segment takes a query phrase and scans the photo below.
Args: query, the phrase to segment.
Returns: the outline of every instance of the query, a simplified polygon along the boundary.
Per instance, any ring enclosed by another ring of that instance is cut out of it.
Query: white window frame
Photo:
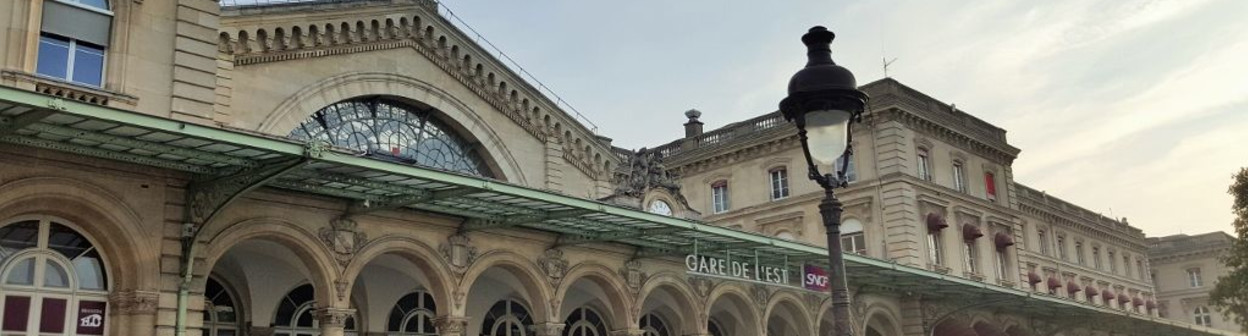
[[[932,175],[930,161],[930,152],[925,148],[919,148],[917,153],[918,169],[918,174],[920,179],[928,181],[932,181]]]
[[[790,194],[789,185],[789,180],[786,167],[778,167],[769,171],[770,191],[770,199],[774,201],[777,200],[782,200],[788,198]]]
[[[1203,287],[1203,279],[1200,267],[1196,267],[1192,268],[1189,268],[1186,270],[1188,275],[1189,285],[1192,289],[1193,288]]]
[[[716,214],[725,212],[731,209],[729,201],[730,197],[727,181],[720,181],[711,185],[712,203],[712,213]]]
[[[1065,237],[1059,234],[1056,238],[1055,248],[1057,251],[1058,258],[1063,261],[1067,260],[1067,255],[1065,247]]]
[[[1049,255],[1049,245],[1047,241],[1047,235],[1046,230],[1041,229],[1036,232],[1038,232],[1039,248],[1039,252],[1043,255]]]
[[[1195,309],[1194,314],[1194,322],[1198,325],[1206,327],[1212,327],[1211,319],[1211,315],[1208,308],[1204,306],[1200,306]]]
[[[1075,246],[1076,260],[1079,265],[1085,265],[1086,261],[1084,250],[1083,241],[1076,241]]]
[[[963,242],[965,247],[964,252],[964,265],[966,272],[979,274],[978,254],[977,247],[974,240],[967,240]]]
[[[1010,272],[1009,273],[1008,250],[1006,249],[997,249],[995,254],[997,266],[996,270],[997,274],[997,278],[1001,280],[1010,280],[1009,276]]]
[[[940,231],[929,231],[927,235],[929,258],[934,265],[944,265],[942,238]]]
[[[95,88],[103,88],[107,77],[108,51],[108,47],[96,47],[102,50],[100,54],[101,58],[99,86],[74,79],[74,73],[79,42],[75,39],[48,33],[39,33],[39,48],[42,48],[43,41],[44,37],[56,39],[60,42],[63,42],[59,39],[67,40],[69,44],[67,53],[66,76],[63,78],[41,73],[37,70],[38,66],[39,56],[36,54],[36,68],[35,75],[41,77],[75,84]]]
[[[953,166],[953,172],[954,186],[957,191],[965,193],[967,191],[966,184],[965,176],[964,165],[961,161],[954,161]]]

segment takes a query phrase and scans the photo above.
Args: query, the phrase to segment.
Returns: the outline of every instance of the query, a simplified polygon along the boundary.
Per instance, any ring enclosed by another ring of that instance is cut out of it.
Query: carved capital
[[[158,303],[158,293],[131,290],[117,292],[110,294],[109,299],[113,314],[128,315],[155,314]]]
[[[451,316],[440,316],[433,321],[437,329],[439,336],[465,336],[468,323],[468,319],[465,317]]]
[[[539,324],[535,324],[533,327],[535,336],[561,336],[564,329],[566,325],[562,323],[543,323]]]
[[[315,316],[320,325],[324,327],[326,326],[331,327],[344,327],[346,320],[354,315],[356,309],[330,308],[322,308],[315,311]]]

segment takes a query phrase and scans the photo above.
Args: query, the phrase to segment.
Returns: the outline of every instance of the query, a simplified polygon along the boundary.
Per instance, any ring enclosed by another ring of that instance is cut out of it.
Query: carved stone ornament
[[[467,269],[479,256],[478,249],[470,244],[470,238],[465,234],[456,234],[448,237],[446,241],[440,244],[439,249],[439,253],[456,274],[462,276]]]
[[[440,336],[465,336],[467,332],[466,330],[469,320],[465,317],[458,317],[442,316],[434,319],[434,324]]]
[[[623,268],[620,269],[620,273],[623,277],[632,294],[637,295],[640,291],[648,276],[645,272],[641,270],[641,262],[638,260],[632,260],[625,263]]]
[[[658,151],[642,148],[631,154],[624,171],[616,175],[614,183],[617,187],[614,194],[641,197],[648,188],[664,188],[670,190],[674,194],[679,195],[680,186],[675,176],[668,171],[663,163],[662,156]]]
[[[345,325],[346,320],[354,315],[356,309],[326,308],[320,308],[315,313],[315,317],[321,326],[340,327],[346,326]]]
[[[706,300],[714,287],[714,283],[710,279],[703,277],[690,277],[688,281],[691,287],[694,291],[701,299]]]
[[[532,326],[535,336],[560,336],[565,328],[566,325],[562,323],[540,323]]]
[[[358,224],[354,221],[348,218],[338,218],[330,221],[330,225],[321,229],[319,235],[323,242],[333,251],[338,262],[344,267],[353,259],[355,255],[367,242],[367,236],[358,230]]]
[[[132,315],[155,314],[157,309],[159,294],[154,292],[149,292],[129,290],[125,291],[116,292],[109,295],[109,299],[113,314],[126,315]]]
[[[562,250],[558,249],[547,249],[543,254],[543,256],[538,259],[538,263],[542,270],[548,277],[553,287],[557,286],[562,280],[569,268],[569,263],[564,256]]]
[[[924,329],[929,332],[935,327],[934,323],[947,317],[963,320],[969,320],[970,316],[966,310],[960,310],[956,306],[946,303],[938,303],[924,299],[921,304],[923,315]]]
[[[350,283],[344,280],[334,280],[334,286],[338,300],[342,301],[346,300],[346,296],[349,289]]]
[[[756,304],[761,308],[765,308],[771,297],[772,293],[769,286],[758,284],[754,284],[751,289],[753,299],[754,299]]]

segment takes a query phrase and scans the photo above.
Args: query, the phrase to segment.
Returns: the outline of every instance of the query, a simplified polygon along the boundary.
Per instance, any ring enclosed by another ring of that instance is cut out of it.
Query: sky
[[[805,64],[805,52],[799,38],[809,27],[822,24],[838,34],[832,46],[834,60],[855,72],[861,85],[884,77],[881,61],[896,58],[888,70],[892,78],[1007,130],[1008,142],[1023,150],[1013,165],[1015,180],[1110,217],[1123,217],[1150,236],[1231,230],[1231,198],[1226,192],[1234,172],[1248,165],[1248,19],[1248,0],[858,1],[633,0],[629,1],[536,0],[523,1],[443,0],[445,6],[599,126],[598,133],[614,139],[614,145],[627,148],[652,147],[683,136],[684,111],[693,108],[702,111],[707,130],[773,111],[784,96],[788,78]]]

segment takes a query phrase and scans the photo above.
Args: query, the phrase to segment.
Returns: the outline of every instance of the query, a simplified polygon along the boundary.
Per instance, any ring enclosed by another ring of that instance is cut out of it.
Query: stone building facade
[[[1204,234],[1192,235],[1182,234],[1148,239],[1150,261],[1153,266],[1151,276],[1156,289],[1159,305],[1159,312],[1162,317],[1224,330],[1243,332],[1231,319],[1209,303],[1209,293],[1214,288],[1218,279],[1227,274],[1229,270],[1219,259],[1229,253],[1233,237],[1223,232],[1213,232]]]
[[[783,202],[754,202],[770,212],[716,211],[706,203],[709,185],[721,174],[736,174],[729,187],[748,182],[752,172],[798,164],[790,158],[757,159],[763,151],[794,153],[781,121],[766,118],[740,136],[770,139],[740,147],[756,154],[736,172],[712,169],[741,157],[692,155],[712,148],[681,144],[682,155],[665,146],[652,151],[623,151],[584,126],[438,14],[436,1],[416,0],[261,1],[259,5],[227,6],[212,0],[11,0],[0,6],[0,172],[0,335],[445,335],[656,335],[812,335],[829,328],[827,295],[801,283],[818,268],[825,251],[814,245],[817,229],[808,210],[809,186],[795,182]],[[860,157],[862,174],[845,194],[850,213],[865,229],[864,257],[850,255],[854,330],[863,335],[1215,335],[1228,333],[1155,318],[1150,311],[1064,299],[1021,284],[1053,267],[1055,278],[1073,268],[1030,247],[1038,227],[1080,236],[1135,255],[1134,230],[1011,184],[1009,165],[1016,153],[1000,131],[957,111],[943,117],[915,117],[940,107],[930,99],[899,95],[893,103],[879,90],[907,90],[888,80],[866,87],[875,99],[871,135],[855,135],[880,150]],[[945,155],[962,159],[970,174],[993,172],[1002,186],[988,200],[974,181],[967,193],[952,193],[947,180],[920,181],[914,162],[916,147],[931,151],[931,171],[940,173]],[[959,267],[957,242],[973,226],[989,238],[967,238],[978,252],[1005,245],[1006,271],[994,277],[989,261]],[[1106,272],[1075,272],[1109,291],[1149,299],[1149,286]],[[934,255],[923,245],[932,230],[947,247]],[[956,228],[926,230],[928,223],[955,223]],[[755,201],[732,198],[739,208]],[[1125,242],[1100,237],[1126,234]]]

